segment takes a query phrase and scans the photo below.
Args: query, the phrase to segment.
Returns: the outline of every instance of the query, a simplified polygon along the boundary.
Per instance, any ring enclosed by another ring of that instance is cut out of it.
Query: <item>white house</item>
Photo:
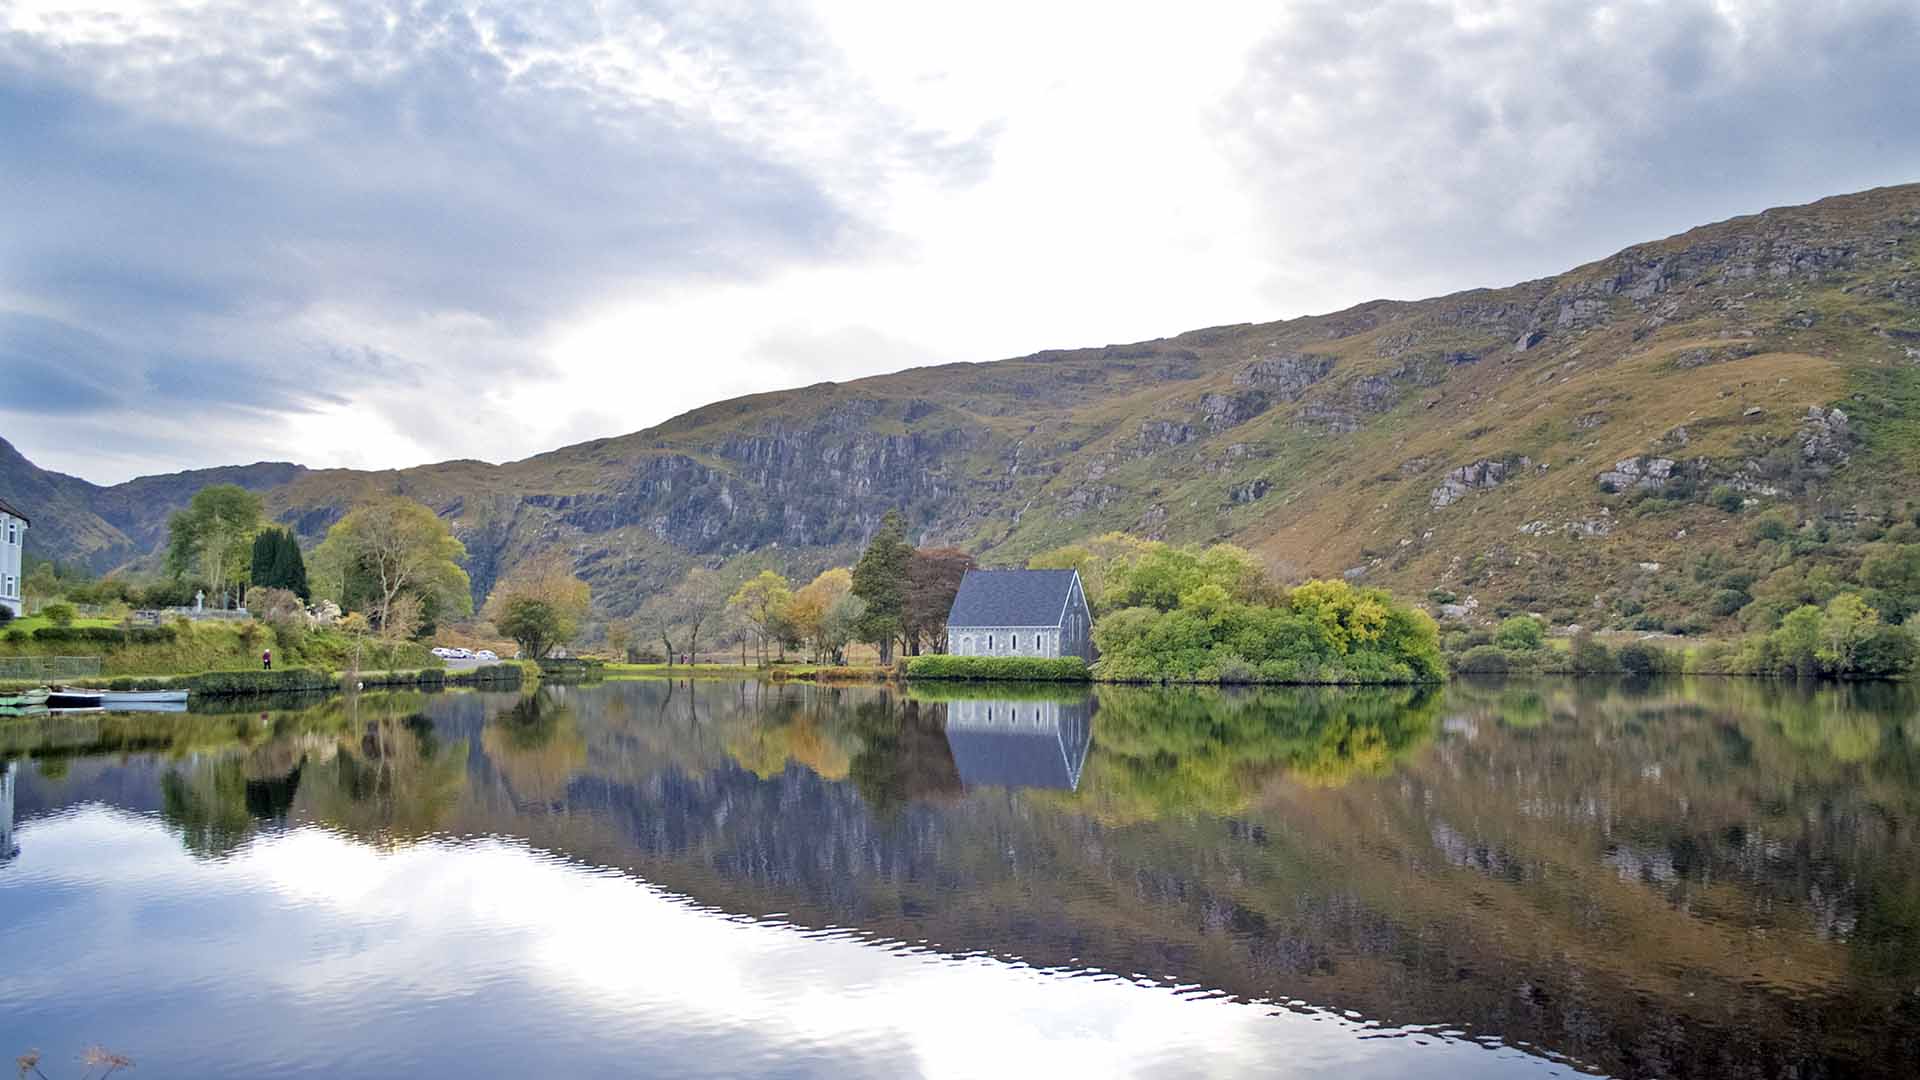
[[[1092,661],[1091,617],[1077,570],[972,570],[965,573],[948,617],[948,652],[955,655],[1056,657],[1077,656]]]
[[[8,607],[15,616],[25,615],[22,596],[23,560],[24,543],[28,522],[26,516],[4,500],[0,500],[0,606]]]

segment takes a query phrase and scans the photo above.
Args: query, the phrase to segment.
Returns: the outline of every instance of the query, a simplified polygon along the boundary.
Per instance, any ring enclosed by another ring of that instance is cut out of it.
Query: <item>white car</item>
[[[498,660],[497,654],[490,650],[483,649],[473,653],[472,658],[476,660],[489,662]]]
[[[455,650],[445,647],[435,647],[430,650],[433,655],[443,659],[450,658],[453,654]]]

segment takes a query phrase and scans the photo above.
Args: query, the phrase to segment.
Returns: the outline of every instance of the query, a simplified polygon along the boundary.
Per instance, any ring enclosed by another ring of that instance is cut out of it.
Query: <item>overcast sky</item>
[[[505,461],[571,442],[634,431],[717,398],[935,363],[1132,340],[1538,277],[1695,224],[1920,176],[1920,5],[1910,0],[1847,2],[1326,2],[1159,5],[821,3],[817,5],[450,3],[0,0],[0,434],[40,464],[103,482],[187,467],[283,458],[317,466],[390,467],[458,457]]]

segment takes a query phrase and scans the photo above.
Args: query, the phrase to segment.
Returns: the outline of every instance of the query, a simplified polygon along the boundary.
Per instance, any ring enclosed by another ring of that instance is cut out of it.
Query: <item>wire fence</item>
[[[99,675],[102,668],[102,657],[27,656],[23,657],[0,657],[0,679],[63,679]]]

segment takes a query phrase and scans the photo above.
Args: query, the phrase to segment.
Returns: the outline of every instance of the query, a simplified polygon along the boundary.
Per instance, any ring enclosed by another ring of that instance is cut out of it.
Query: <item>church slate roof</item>
[[[1063,733],[1057,726],[1030,730],[973,729],[949,726],[944,732],[962,784],[968,787],[1037,788],[1068,790],[1077,788],[1077,768],[1069,755],[1077,748],[1084,756],[1085,747],[1068,747],[1063,741]]]
[[[949,615],[948,624],[953,627],[1049,627],[1060,625],[1076,572],[1072,570],[970,570],[964,576]]]
[[[4,499],[0,499],[0,513],[5,513],[30,525],[31,524],[26,515],[8,503]]]

